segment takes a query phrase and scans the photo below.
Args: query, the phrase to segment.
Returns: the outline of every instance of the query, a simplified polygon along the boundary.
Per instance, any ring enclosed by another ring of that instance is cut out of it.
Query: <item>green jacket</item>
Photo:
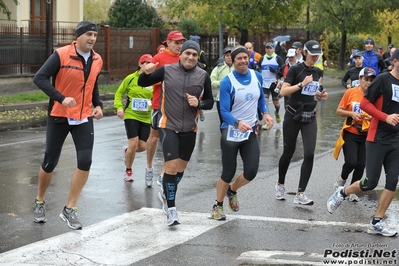
[[[221,80],[231,72],[234,70],[234,66],[228,66],[225,61],[223,64],[217,66],[212,70],[210,78],[211,78],[211,82],[212,88],[213,90],[217,90],[216,101],[219,101],[220,85]]]
[[[136,71],[125,78],[120,85],[117,90],[114,97],[114,107],[118,110],[124,110],[124,119],[131,119],[141,121],[141,122],[150,124],[151,118],[151,102],[153,91],[153,87],[142,87],[137,84],[139,75],[139,71]],[[127,93],[127,100],[125,106],[123,103],[123,96]]]

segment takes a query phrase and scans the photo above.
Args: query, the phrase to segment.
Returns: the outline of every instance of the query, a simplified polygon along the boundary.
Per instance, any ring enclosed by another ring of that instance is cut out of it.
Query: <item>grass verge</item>
[[[39,102],[44,101],[48,101],[48,96],[44,93],[42,91],[38,91],[36,92],[32,92],[16,94],[0,96],[0,105],[9,105],[25,103]],[[99,86],[100,94],[111,93],[115,93],[119,85],[101,85]]]

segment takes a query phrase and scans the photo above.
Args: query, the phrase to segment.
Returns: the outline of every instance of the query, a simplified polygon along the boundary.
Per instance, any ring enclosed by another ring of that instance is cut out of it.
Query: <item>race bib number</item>
[[[132,101],[132,110],[137,111],[148,111],[148,100],[146,99],[137,98],[133,98]]]
[[[351,87],[355,87],[359,85],[360,85],[360,80],[355,80],[351,82]]]
[[[352,102],[352,111],[356,113],[363,114],[364,112],[360,107],[360,103],[358,102]]]
[[[317,81],[312,81],[312,82],[308,84],[302,88],[302,94],[312,96],[316,95],[316,93],[319,87],[319,82]]]
[[[68,118],[68,124],[71,125],[78,125],[88,122],[88,118],[85,118],[81,120],[70,118]]]
[[[241,142],[248,139],[250,134],[252,131],[253,130],[249,130],[243,133],[241,132],[233,126],[229,125],[227,135],[227,141],[240,142]]]
[[[399,102],[399,86],[394,84],[392,84],[392,97],[391,99],[396,102]]]

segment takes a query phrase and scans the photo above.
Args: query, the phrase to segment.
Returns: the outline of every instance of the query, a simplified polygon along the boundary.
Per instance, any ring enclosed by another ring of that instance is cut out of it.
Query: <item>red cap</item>
[[[181,31],[177,30],[173,31],[172,31],[168,34],[167,39],[168,40],[172,40],[176,41],[181,40],[186,40],[186,39],[183,35]]]
[[[157,54],[161,48],[165,48],[165,46],[161,44],[160,46],[159,44],[156,50],[157,50]]]
[[[139,63],[150,62],[151,62],[152,58],[153,58],[152,55],[148,54],[146,54],[142,55],[139,59]]]

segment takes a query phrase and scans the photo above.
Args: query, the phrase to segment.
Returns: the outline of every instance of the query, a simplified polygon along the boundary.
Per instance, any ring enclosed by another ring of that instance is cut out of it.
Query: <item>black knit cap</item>
[[[180,53],[181,54],[187,49],[192,49],[196,50],[199,55],[200,51],[200,47],[198,43],[192,40],[187,40],[189,41],[185,41],[182,46]]]
[[[239,46],[232,50],[231,55],[232,61],[234,62],[236,56],[240,53],[246,53],[248,55],[249,52],[248,51],[245,47],[241,46]]]
[[[76,35],[76,39],[77,38],[83,34],[88,31],[93,31],[98,32],[98,28],[96,24],[92,22],[87,20],[82,20],[84,21],[79,22],[77,26],[75,31]]]

